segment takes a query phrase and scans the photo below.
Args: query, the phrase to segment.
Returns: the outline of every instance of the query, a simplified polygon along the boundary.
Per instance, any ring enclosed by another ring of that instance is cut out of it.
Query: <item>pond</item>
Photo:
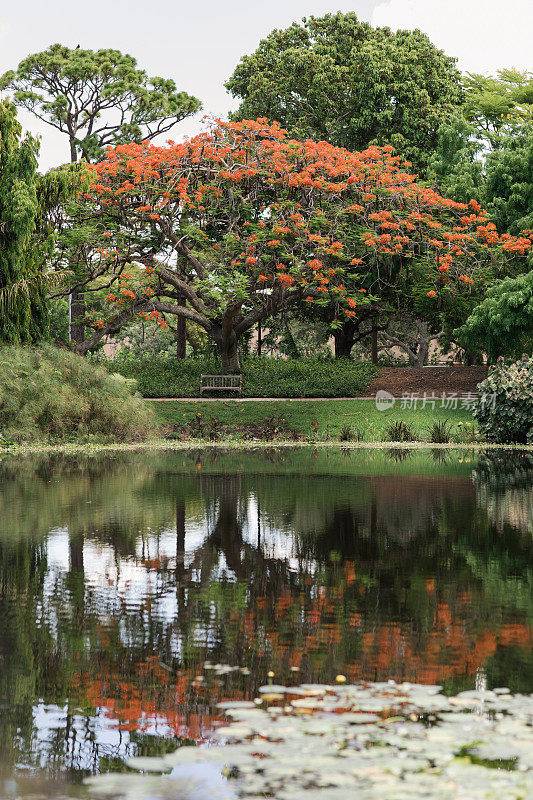
[[[394,680],[441,685],[447,695],[479,687],[507,687],[513,692],[533,693],[533,453],[287,448],[241,452],[219,450],[130,453],[84,457],[7,457],[0,461],[0,797],[13,797],[39,791],[72,793],[88,774],[123,769],[127,757],[161,755],[186,742],[209,743],[221,717],[217,702],[252,698],[271,672],[275,684],[328,683],[341,673],[349,682]]]

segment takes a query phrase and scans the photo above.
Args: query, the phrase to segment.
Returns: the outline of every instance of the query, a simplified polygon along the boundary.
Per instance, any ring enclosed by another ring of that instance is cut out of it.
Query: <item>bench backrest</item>
[[[236,388],[241,386],[242,378],[241,374],[233,375],[225,374],[227,375],[201,375],[201,386],[205,388]]]

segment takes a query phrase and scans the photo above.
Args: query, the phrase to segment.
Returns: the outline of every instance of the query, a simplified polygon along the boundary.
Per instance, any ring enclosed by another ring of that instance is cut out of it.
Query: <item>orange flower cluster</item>
[[[533,246],[533,233],[526,230],[520,237],[500,236],[475,200],[465,205],[440,196],[434,189],[421,185],[392,147],[373,147],[355,153],[323,142],[295,141],[278,124],[259,119],[236,122],[216,121],[211,130],[186,141],[161,147],[146,141],[109,148],[103,161],[91,167],[91,187],[82,197],[96,208],[96,214],[110,217],[104,237],[113,240],[114,251],[102,251],[103,257],[127,255],[147,236],[160,240],[162,249],[171,247],[175,238],[197,254],[207,274],[212,271],[230,287],[233,274],[245,272],[250,298],[268,282],[285,290],[297,288],[304,299],[327,295],[347,317],[354,314],[348,298],[360,295],[363,272],[378,261],[398,274],[413,261],[422,261],[429,268],[433,289],[427,293],[430,298],[445,290],[459,292],[470,289],[497,260],[524,256]],[[124,290],[114,303],[134,298]],[[286,270],[277,269],[281,258]]]

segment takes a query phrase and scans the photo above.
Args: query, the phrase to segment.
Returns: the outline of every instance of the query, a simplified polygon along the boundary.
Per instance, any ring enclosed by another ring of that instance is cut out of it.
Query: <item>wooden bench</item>
[[[201,381],[200,392],[201,396],[205,391],[234,391],[241,395],[242,385],[242,376],[239,374],[226,374],[224,375],[201,375]]]

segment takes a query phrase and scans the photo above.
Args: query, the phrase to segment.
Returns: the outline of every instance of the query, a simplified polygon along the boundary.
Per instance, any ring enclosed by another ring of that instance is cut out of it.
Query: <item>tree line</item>
[[[27,58],[0,79],[11,99],[0,103],[0,304],[0,341],[28,343],[59,334],[69,301],[71,345],[84,354],[140,320],[170,330],[184,356],[186,338],[208,342],[219,352],[225,370],[239,370],[239,344],[264,323],[280,331],[288,317],[305,330],[321,329],[334,336],[336,357],[349,357],[356,343],[369,342],[375,360],[379,343],[399,346],[413,363],[424,364],[431,338],[463,347],[465,357],[515,355],[531,347],[533,322],[533,73],[502,69],[497,76],[461,75],[453,59],[437,49],[423,32],[372,28],[350,13],[305,19],[266,37],[252,54],[243,57],[225,86],[241,103],[229,121],[212,120],[208,130],[187,142],[158,145],[153,140],[202,107],[199,100],[180,90],[172,80],[147,76],[132,57],[115,50],[72,50],[58,44]],[[63,133],[68,141],[71,162],[42,175],[37,172],[38,141],[29,135],[22,139],[15,106],[19,105]]]

